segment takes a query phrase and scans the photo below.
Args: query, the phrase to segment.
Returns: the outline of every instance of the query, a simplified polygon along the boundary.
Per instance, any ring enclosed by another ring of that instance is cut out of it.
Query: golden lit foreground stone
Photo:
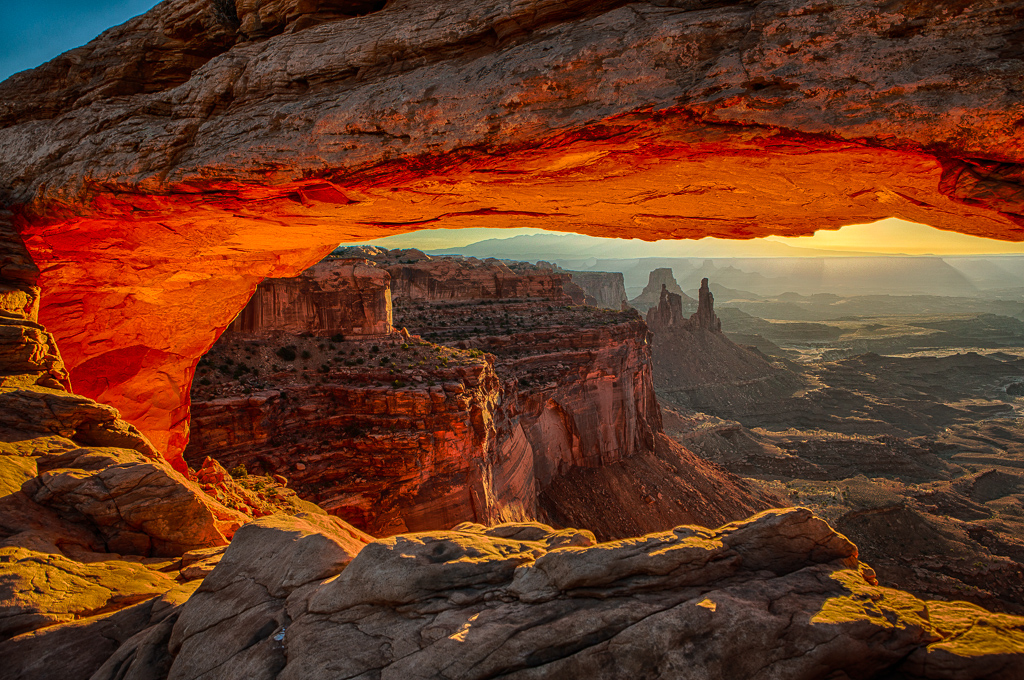
[[[240,530],[220,563],[176,614],[174,627],[154,627],[127,641],[93,678],[187,678],[212,673],[225,680],[258,677],[290,679],[327,677],[490,678],[768,678],[877,677],[891,671],[907,678],[1019,678],[1024,670],[1024,618],[993,614],[964,603],[924,602],[904,592],[876,586],[871,568],[858,563],[855,546],[805,509],[772,510],[713,530],[694,526],[608,543],[597,543],[589,532],[528,523],[488,527],[466,523],[450,531],[403,534],[360,545],[337,524],[314,527],[299,518],[262,519]]]

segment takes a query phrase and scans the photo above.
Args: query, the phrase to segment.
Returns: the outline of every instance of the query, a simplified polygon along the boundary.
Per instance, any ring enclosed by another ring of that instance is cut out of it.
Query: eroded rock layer
[[[848,671],[865,677],[892,672],[911,678],[1016,678],[1024,669],[1024,618],[989,613],[965,603],[929,602],[877,585],[870,567],[858,563],[856,547],[805,509],[774,511],[713,530],[691,525],[612,543],[597,543],[594,533],[533,523],[460,524],[451,531],[405,534],[378,541],[318,509],[291,502],[267,482],[244,488],[208,459],[191,482],[173,469],[141,434],[109,407],[38,382],[36,366],[28,365],[24,376],[0,387],[0,652],[5,677],[56,680],[75,678],[157,680],[176,678],[299,678],[388,674],[460,678],[672,675],[723,678],[738,672],[808,679]],[[4,278],[6,299],[28,300],[37,292],[30,267],[21,278]],[[5,262],[17,262],[24,252],[0,242]],[[0,321],[24,321],[33,309],[28,304]],[[57,353],[45,334],[38,334],[40,351]]]
[[[577,292],[567,274],[524,263],[429,257],[420,252],[345,247],[315,268],[317,277],[335,280],[334,269],[350,273],[349,257],[359,254],[373,259],[372,282],[388,276],[401,292],[394,294],[395,323],[446,345],[434,344],[404,331],[380,338],[300,336],[293,331],[319,319],[346,315],[337,296],[319,296],[304,311],[308,318],[277,316],[281,329],[264,326],[257,332],[225,334],[200,363],[193,407],[192,436],[185,459],[194,466],[210,455],[227,467],[284,475],[302,496],[376,536],[412,530],[446,529],[461,521],[493,522],[539,518],[590,528],[609,539],[689,522],[721,523],[779,503],[682,449],[658,457],[654,445],[662,424],[653,391],[648,330],[633,311],[615,313],[574,304],[567,290]],[[667,481],[662,492],[655,487],[668,470],[686,467],[697,485]],[[270,299],[301,285],[291,280],[268,280],[260,285]],[[571,489],[579,468],[598,469],[583,496]],[[607,495],[605,503],[582,498],[592,493]],[[715,488],[726,490],[712,503],[705,502]],[[368,287],[356,278],[351,289]]]
[[[858,563],[855,546],[805,509],[770,512],[713,530],[690,526],[610,543],[596,543],[591,533],[530,523],[486,527],[466,522],[450,531],[400,535],[361,546],[336,528],[307,525],[296,519],[264,520],[244,527],[200,589],[175,611],[171,625],[157,625],[125,643],[94,677],[99,680],[129,677],[146,680],[216,676],[225,680],[259,677],[290,679],[321,677],[511,678],[626,677],[815,679],[824,677],[987,678],[1010,680],[1024,671],[1024,618],[990,613],[967,603],[926,602],[876,583],[870,567]],[[280,563],[293,564],[301,554],[301,566],[284,570]]]
[[[503,386],[491,363],[481,353],[452,350],[395,333],[386,339],[336,341],[265,332],[258,335],[225,335],[204,358],[194,395],[192,437],[184,458],[194,466],[210,455],[229,468],[284,476],[301,496],[375,536],[448,527],[463,521],[495,522],[535,518],[536,512],[532,449],[514,412],[515,395]]]
[[[340,262],[321,263],[303,272],[298,277],[269,279],[259,284],[253,296],[226,331],[230,333],[251,334],[266,330],[322,336],[385,336],[393,331],[392,320],[390,278],[387,273],[358,260]]]
[[[430,226],[537,226],[602,235],[650,238],[790,234],[893,216],[974,234],[1019,240],[1024,212],[1020,27],[1024,7],[1015,0],[925,4],[911,0],[628,2],[458,0],[439,4],[408,0],[387,3],[170,0],[85,46],[0,84],[0,208],[10,207],[48,289],[40,317],[59,340],[76,390],[115,406],[173,458],[185,446],[187,410],[181,407],[196,362],[265,276],[293,275],[323,257],[336,243]]]

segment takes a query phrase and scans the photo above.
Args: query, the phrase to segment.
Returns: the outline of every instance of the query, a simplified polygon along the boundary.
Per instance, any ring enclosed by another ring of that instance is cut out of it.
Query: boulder
[[[105,542],[108,551],[149,556],[175,556],[194,549],[226,544],[236,529],[246,521],[246,517],[219,504],[161,460],[152,460],[134,451],[111,448],[83,448],[46,460],[39,476],[26,483],[24,489],[36,503],[53,509],[66,518],[94,526]]]
[[[142,630],[158,625],[169,617],[173,620],[177,617],[177,607],[185,601],[199,584],[197,583],[178,585],[160,595],[116,611],[51,626],[17,636],[0,644],[0,658],[4,659],[5,677],[29,680],[66,680],[70,677],[86,679],[112,658],[122,645]]]
[[[372,538],[335,518],[317,514],[301,514],[294,516],[272,516],[258,519],[239,530],[223,557],[190,600],[184,605],[170,635],[167,647],[174,658],[167,678],[196,678],[215,671],[218,678],[273,678],[285,661],[281,639],[294,614],[289,596],[311,583],[318,584],[342,571]]]
[[[176,585],[171,577],[148,567],[139,561],[108,554],[96,561],[84,562],[69,559],[61,555],[41,553],[27,548],[3,547],[0,552],[0,638],[4,639],[46,626],[112,611],[162,594]]]

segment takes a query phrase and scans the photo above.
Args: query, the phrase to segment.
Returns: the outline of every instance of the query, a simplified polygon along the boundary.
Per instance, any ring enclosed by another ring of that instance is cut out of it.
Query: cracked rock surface
[[[1024,618],[992,614],[967,603],[924,602],[904,592],[878,586],[870,568],[858,562],[855,547],[807,509],[774,510],[715,529],[690,526],[610,543],[596,543],[589,532],[553,529],[540,524],[460,525],[449,531],[399,535],[360,546],[361,537],[331,525],[303,526],[304,517],[255,522],[241,530],[222,561],[185,606],[170,633],[156,626],[123,647],[93,679],[120,678],[480,678],[881,678],[1014,678],[1024,671]],[[299,573],[275,564],[253,567],[247,558],[274,549],[284,562],[304,555]],[[133,650],[163,633],[165,656],[140,658]]]

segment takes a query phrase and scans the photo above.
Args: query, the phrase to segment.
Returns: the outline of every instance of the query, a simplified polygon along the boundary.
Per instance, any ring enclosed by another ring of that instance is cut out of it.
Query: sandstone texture
[[[219,565],[179,612],[173,625],[157,624],[127,641],[93,677],[99,679],[356,677],[543,678],[586,677],[758,678],[887,677],[916,678],[1016,678],[1024,669],[1024,618],[989,613],[968,603],[928,602],[876,584],[871,567],[858,563],[856,547],[805,509],[773,511],[715,529],[690,526],[609,543],[597,543],[589,532],[556,529],[537,523],[484,526],[467,522],[448,531],[405,534],[361,545],[358,538],[332,527],[310,527],[297,518],[249,525],[240,532]],[[279,548],[283,563],[304,557],[301,569],[285,570],[273,561],[252,559]]]
[[[516,396],[500,380],[491,363],[482,353],[454,350],[395,333],[389,339],[332,341],[280,333],[260,336],[225,335],[202,361],[200,382],[193,391],[192,438],[184,456],[195,467],[209,455],[231,470],[240,466],[248,472],[281,477],[304,498],[375,536],[448,527],[466,520],[488,523],[535,518],[532,448],[509,408]],[[296,354],[291,361],[283,361],[275,350],[292,346]]]
[[[110,408],[27,379],[0,390],[0,480],[0,648],[5,676],[35,680],[312,677],[409,675],[423,677],[673,676],[678,677],[816,677],[843,670],[865,678],[891,671],[913,678],[1015,678],[1024,664],[1024,618],[992,614],[967,603],[934,603],[876,585],[872,569],[858,563],[855,546],[805,509],[777,510],[712,530],[692,525],[604,544],[591,532],[520,521],[491,527],[466,522],[449,531],[404,534],[377,541],[335,517],[320,513],[265,516],[238,528],[248,517],[205,495],[204,486],[245,504],[266,486],[242,487],[212,461],[205,461],[192,482],[168,465],[142,435]]]
[[[421,252],[344,247],[317,268],[322,276],[356,254],[373,260],[404,292],[394,294],[395,325],[409,330],[386,338],[304,337],[283,331],[225,335],[201,361],[193,394],[192,439],[184,455],[193,468],[210,456],[228,468],[284,477],[301,496],[375,536],[447,528],[465,520],[487,524],[538,519],[591,529],[601,538],[619,538],[685,523],[719,524],[782,502],[669,442],[656,443],[661,427],[659,407],[654,397],[648,329],[633,311],[615,313],[573,304],[567,274],[525,263],[426,256]],[[337,312],[314,306],[309,312],[315,319]]]
[[[253,296],[226,331],[230,333],[253,334],[266,330],[323,336],[343,335],[382,336],[392,332],[390,275],[366,262],[355,261],[318,263],[296,277],[268,279],[259,284]]]
[[[622,303],[627,301],[624,284],[623,276],[620,272],[569,271],[572,281],[581,287],[587,295],[586,303],[599,307],[616,310],[621,309]]]
[[[686,523],[716,524],[739,518],[782,502],[661,438],[660,408],[654,396],[649,330],[632,310],[614,312],[583,306],[537,297],[494,299],[465,291],[460,298],[435,300],[395,296],[396,323],[431,340],[456,347],[482,350],[494,356],[495,372],[514,387],[514,402],[504,405],[518,420],[533,451],[532,473],[537,488],[539,516],[547,522],[591,529],[602,539],[620,538]],[[425,259],[419,267],[426,271],[432,264],[443,271],[457,266],[465,272],[462,278],[471,279],[487,264],[469,258],[462,260]],[[506,262],[506,266],[533,278],[534,265]],[[391,253],[377,259],[390,269]],[[559,275],[558,271],[540,263],[541,267]]]
[[[17,301],[0,314],[0,328],[18,328],[20,341],[0,346],[0,523],[0,671],[4,677],[42,680],[87,677],[102,665],[119,646],[140,631],[161,622],[184,601],[219,561],[234,532],[256,513],[300,512],[313,507],[275,488],[273,498],[265,499],[208,465],[192,478],[174,469],[135,427],[122,420],[115,409],[69,392],[54,339],[34,319],[38,291],[32,268],[11,266],[24,261],[20,243],[0,233],[0,252],[7,253],[0,283],[6,299]]]
[[[188,392],[195,364],[265,276],[295,275],[324,256],[336,243],[427,227],[536,226],[601,235],[650,238],[790,234],[893,216],[984,236],[1021,239],[1021,98],[1020,3],[995,0],[947,5],[901,0],[663,2],[462,0],[441,4],[404,0],[389,3],[171,0],[71,52],[0,84],[0,209],[10,208],[48,289],[39,318],[57,337],[76,390],[115,406],[173,459],[186,445],[188,412],[179,395]]]

